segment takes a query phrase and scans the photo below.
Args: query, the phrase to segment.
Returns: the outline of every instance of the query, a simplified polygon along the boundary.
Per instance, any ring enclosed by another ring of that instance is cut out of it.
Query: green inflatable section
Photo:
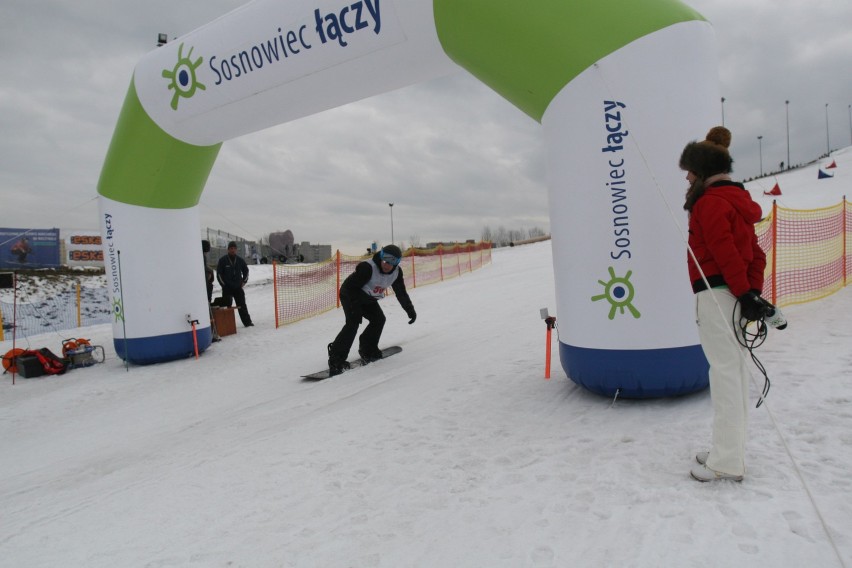
[[[677,23],[704,19],[698,12],[676,0],[536,0],[520,2],[495,2],[491,0],[434,0],[434,14],[439,40],[449,57],[539,123],[549,104],[561,89],[587,68],[604,57],[641,37]]]
[[[98,184],[98,194],[121,203],[161,209],[183,209],[197,205],[211,170],[221,147],[221,143],[209,146],[196,146],[179,141],[162,130],[146,113],[137,96],[134,80],[131,82],[104,164]]]

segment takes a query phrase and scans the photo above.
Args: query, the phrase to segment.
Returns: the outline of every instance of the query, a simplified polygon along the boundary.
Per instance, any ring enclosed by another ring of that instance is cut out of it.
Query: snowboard
[[[336,375],[330,375],[330,370],[327,368],[321,371],[307,375],[303,375],[302,377],[304,381],[317,381],[326,379]],[[398,346],[393,346],[382,349],[382,359],[385,359],[402,351],[402,347]],[[342,374],[369,364],[359,357],[349,361],[350,369],[344,370]]]

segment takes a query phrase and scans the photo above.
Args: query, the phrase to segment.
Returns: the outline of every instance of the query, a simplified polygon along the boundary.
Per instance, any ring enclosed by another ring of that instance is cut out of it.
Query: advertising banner
[[[59,228],[50,229],[0,228],[0,269],[57,268],[60,264]]]
[[[65,264],[69,266],[103,266],[103,261],[102,238],[100,234],[92,232],[75,231],[75,232],[65,237]]]

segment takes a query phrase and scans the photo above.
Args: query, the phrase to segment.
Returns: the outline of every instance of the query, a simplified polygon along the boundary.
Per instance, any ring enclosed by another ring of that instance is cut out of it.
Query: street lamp
[[[789,100],[785,100],[786,110],[786,124],[787,146],[787,169],[791,169],[790,154],[790,147],[789,124]]]
[[[394,203],[389,203],[390,212],[391,228],[391,244],[394,244],[394,236],[393,215],[393,207]]]
[[[850,132],[850,140],[852,143],[852,105],[848,105],[849,112]]]
[[[759,142],[759,146],[760,166],[760,177],[763,177],[762,158],[762,140],[763,136],[762,135],[758,136],[757,137]]]
[[[725,124],[724,105],[725,101],[725,97],[721,97],[721,108],[722,126],[726,125]]]
[[[829,127],[828,112],[828,108],[829,104],[827,102],[825,105],[826,128],[827,151],[827,155],[830,155]]]

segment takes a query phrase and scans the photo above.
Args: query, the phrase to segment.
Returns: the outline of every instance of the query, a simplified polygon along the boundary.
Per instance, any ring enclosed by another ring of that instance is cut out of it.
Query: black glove
[[[765,302],[753,289],[745,294],[741,295],[738,299],[741,307],[741,317],[751,321],[759,321],[764,315]]]
[[[417,316],[415,311],[413,307],[411,307],[406,309],[406,312],[409,318],[410,318],[408,324],[413,324],[415,321]]]

